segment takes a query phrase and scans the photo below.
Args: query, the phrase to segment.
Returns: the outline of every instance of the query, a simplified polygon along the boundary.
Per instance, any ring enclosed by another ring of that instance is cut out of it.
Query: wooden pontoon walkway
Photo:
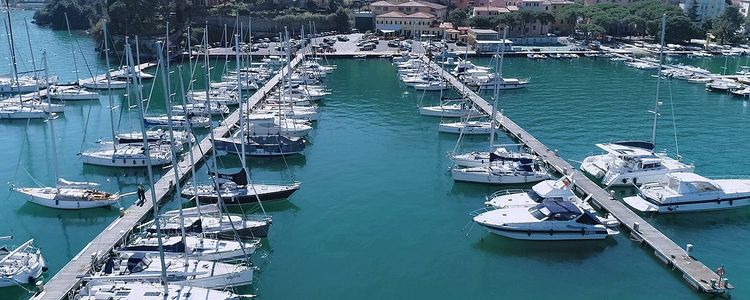
[[[615,199],[602,188],[576,169],[506,116],[498,114],[498,122],[509,135],[524,144],[530,151],[538,156],[558,172],[572,176],[577,191],[591,198],[598,207],[608,212],[620,221],[623,226],[627,227],[635,238],[654,249],[654,254],[667,265],[682,272],[684,279],[693,287],[700,292],[715,294],[727,293],[733,286],[722,287],[718,286],[719,276],[699,261],[689,256],[686,251],[619,201]],[[448,72],[440,72],[446,81],[482,110],[489,115],[492,113],[492,106]],[[432,69],[439,70],[439,65],[430,63]]]
[[[153,211],[151,195],[147,190],[146,195],[147,200],[143,206],[133,205],[125,211],[125,215],[115,220],[87,245],[44,285],[43,291],[34,296],[33,300],[41,300],[46,299],[55,300],[66,299],[80,284],[80,276],[87,275],[94,265],[98,265],[116,246],[125,241],[129,233],[137,226],[148,218]],[[173,183],[175,177],[171,167],[169,171],[155,183],[156,195],[160,204],[170,199],[175,187]],[[248,99],[248,107],[253,107],[281,81],[280,73],[271,79]],[[194,156],[196,164],[201,164],[212,151],[210,139],[206,137],[198,143],[190,150]],[[240,113],[238,109],[226,118],[214,131],[215,137],[223,137],[229,135],[229,129],[239,122]],[[179,173],[181,181],[186,181],[191,173],[191,169],[189,153],[185,152],[178,164]],[[292,62],[292,68],[300,63],[303,55],[298,55]]]

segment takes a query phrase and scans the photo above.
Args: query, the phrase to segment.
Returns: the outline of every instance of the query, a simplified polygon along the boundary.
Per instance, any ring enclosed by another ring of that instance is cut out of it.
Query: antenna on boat
[[[661,20],[661,33],[660,40],[659,63],[657,73],[656,98],[655,96],[654,118],[652,132],[652,136],[651,140],[655,150],[655,142],[657,130],[657,125],[659,113],[659,108],[660,104],[659,100],[659,96],[661,76],[663,51],[664,51],[665,32],[666,28],[666,14],[663,14]]]

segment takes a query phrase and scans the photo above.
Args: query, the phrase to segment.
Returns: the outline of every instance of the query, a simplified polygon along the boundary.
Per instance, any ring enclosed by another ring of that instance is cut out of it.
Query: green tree
[[[687,17],[693,22],[699,24],[701,20],[700,21],[700,17],[698,14],[698,7],[697,0],[693,0],[695,1],[692,1],[691,5],[688,9],[687,13]]]
[[[713,23],[712,32],[716,37],[719,42],[723,44],[728,43],[733,43],[737,41],[737,34],[744,22],[744,20],[737,7],[731,6],[727,6],[722,15]]]
[[[496,27],[497,23],[497,18],[495,18],[487,16],[475,16],[471,18],[470,18],[468,22],[468,24],[470,27],[486,29],[490,29]]]
[[[453,25],[458,26],[464,26],[466,25],[469,18],[469,14],[468,13],[465,9],[461,9],[457,8],[450,11],[447,18],[447,21],[452,23]]]
[[[528,34],[530,33],[530,29],[528,28],[528,24],[534,20],[536,19],[537,13],[536,11],[524,10],[519,10],[519,17],[522,27],[522,34]]]
[[[351,31],[351,26],[349,14],[343,7],[339,7],[333,15],[332,17],[332,21],[337,31],[342,32],[347,32]]]
[[[606,29],[599,25],[593,24],[576,24],[576,32],[581,34],[584,40],[589,40],[593,38],[598,38],[606,33]]]

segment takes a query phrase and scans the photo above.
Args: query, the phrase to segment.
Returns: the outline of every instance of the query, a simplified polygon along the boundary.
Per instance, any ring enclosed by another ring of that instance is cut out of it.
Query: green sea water
[[[704,299],[654,257],[651,250],[629,240],[625,234],[601,241],[567,242],[526,242],[497,237],[472,224],[468,213],[483,206],[484,198],[501,187],[452,182],[447,155],[456,145],[456,136],[437,133],[438,118],[419,116],[417,105],[435,103],[439,93],[422,93],[404,87],[397,79],[394,66],[382,59],[358,60],[337,59],[329,61],[339,67],[325,82],[333,94],[321,102],[321,119],[309,137],[304,155],[282,159],[249,159],[253,180],[300,180],[303,187],[287,201],[269,204],[264,207],[274,219],[270,235],[251,259],[259,268],[251,291],[264,299],[569,299]],[[650,139],[656,81],[651,72],[638,71],[604,59],[581,58],[569,61],[534,61],[523,58],[505,59],[505,76],[532,79],[525,90],[502,92],[500,106],[507,115],[575,165],[587,155],[598,151],[594,143],[620,139]],[[696,164],[696,171],[707,176],[750,175],[746,156],[750,142],[747,102],[725,95],[706,92],[703,86],[674,81],[661,84],[662,113],[656,147],[676,152],[674,133],[676,127],[680,155]],[[116,208],[67,212],[38,207],[2,188],[0,235],[13,234],[18,244],[33,237],[50,264],[48,279],[116,217]],[[728,278],[737,288],[732,297],[748,299],[750,264],[745,256],[750,245],[750,209],[725,212],[645,217],[680,245],[695,244],[694,255],[713,269],[725,263]],[[55,121],[62,175],[65,179],[98,181],[105,190],[129,192],[145,179],[145,170],[135,171],[83,166],[76,154],[110,135],[108,101],[104,95],[99,102],[67,103],[65,114]],[[0,150],[7,159],[0,166],[3,181],[23,185],[35,184],[27,172],[43,184],[54,184],[49,126],[39,121],[0,122]],[[49,67],[66,80],[73,80],[67,34],[31,26],[33,41],[61,58]],[[129,116],[127,98],[117,93],[115,111],[122,131],[137,123]],[[77,35],[89,63],[102,70],[103,62],[95,58],[93,44],[86,36]],[[721,72],[725,58],[683,60],[683,62]],[[161,83],[157,77],[150,112],[164,111]],[[463,141],[460,150],[486,149],[487,138],[473,137]],[[219,166],[230,171],[241,166],[236,156],[219,156]],[[0,292],[0,299],[25,299],[29,295],[17,287]],[[745,58],[730,58],[727,64],[730,72],[746,62]],[[207,166],[200,166],[198,178],[206,179]],[[219,61],[212,72],[217,79],[223,65]],[[185,200],[166,203],[168,209],[176,208]],[[121,203],[127,207],[136,199],[126,197]],[[14,28],[23,28],[23,19],[14,20]],[[489,64],[488,59],[475,59],[476,63]],[[500,144],[513,142],[501,135]],[[147,97],[152,83],[143,86]],[[257,206],[243,207],[257,213]],[[174,73],[172,86],[179,86]],[[195,85],[203,84],[200,75]]]

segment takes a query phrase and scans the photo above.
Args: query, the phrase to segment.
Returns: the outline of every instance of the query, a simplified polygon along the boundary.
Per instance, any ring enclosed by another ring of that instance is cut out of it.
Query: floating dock
[[[520,142],[534,154],[538,156],[551,167],[561,174],[570,175],[573,179],[576,190],[586,196],[590,196],[595,205],[609,213],[620,221],[621,225],[626,227],[637,240],[653,249],[656,256],[663,262],[674,270],[679,270],[684,280],[699,292],[714,294],[724,294],[729,292],[734,286],[720,284],[721,280],[719,276],[701,262],[692,257],[682,248],[619,201],[575,168],[506,116],[498,113],[497,121],[510,136]],[[447,82],[488,115],[492,114],[492,105],[466,86],[455,77],[448,72],[439,72]],[[429,62],[431,69],[439,70],[440,67],[423,56],[423,60]]]
[[[146,196],[147,200],[143,206],[133,205],[126,210],[124,216],[116,219],[88,244],[45,284],[43,290],[31,299],[36,300],[59,300],[68,298],[79,287],[81,282],[80,277],[89,274],[93,267],[100,265],[110,252],[118,245],[126,241],[127,237],[135,227],[147,220],[153,211],[151,194],[147,191]],[[190,152],[194,157],[196,165],[204,162],[213,149],[208,136],[192,147],[190,151],[183,154],[178,164],[179,177],[181,182],[186,181],[191,173]],[[175,190],[174,180],[175,176],[172,167],[169,172],[164,175],[154,184],[155,192],[159,204],[170,200]],[[282,79],[282,74],[278,73],[247,99],[247,107],[251,108],[257,105]],[[239,108],[227,117],[214,131],[215,137],[224,137],[228,135],[230,129],[238,123],[240,114]],[[297,55],[291,62],[292,68],[296,67],[303,59],[303,55]]]

